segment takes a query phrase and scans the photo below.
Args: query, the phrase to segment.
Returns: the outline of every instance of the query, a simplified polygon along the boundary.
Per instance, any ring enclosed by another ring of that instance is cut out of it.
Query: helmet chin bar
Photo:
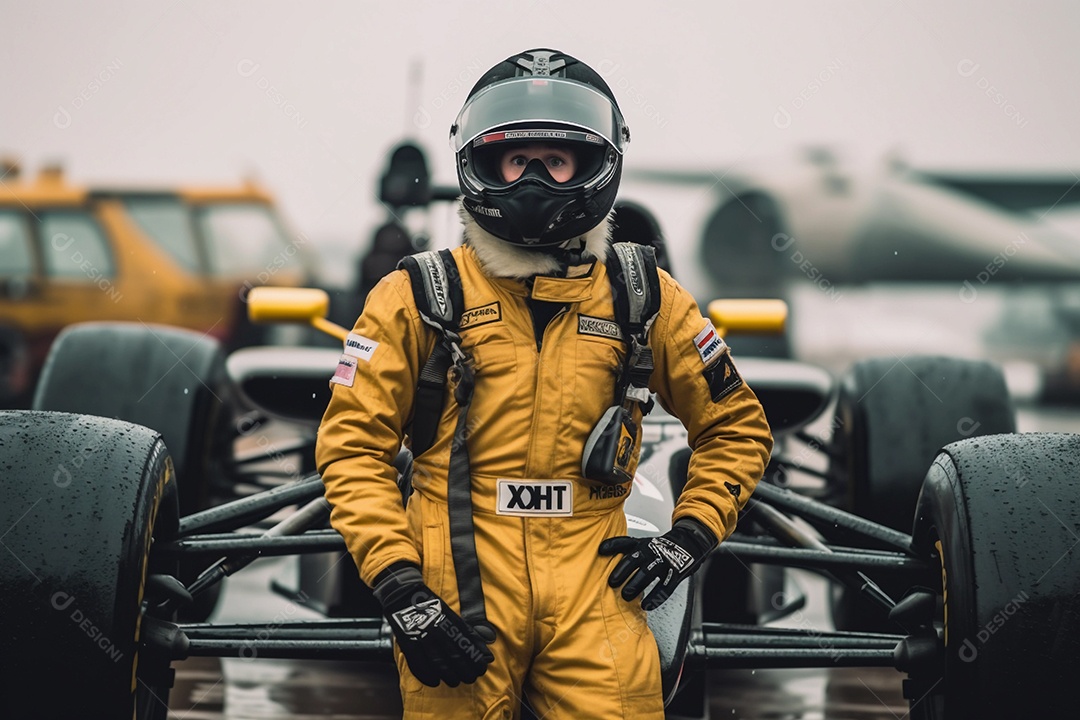
[[[583,190],[558,191],[546,170],[538,160],[532,160],[521,178],[504,189],[491,189],[484,192],[485,206],[495,211],[490,217],[482,210],[473,213],[479,225],[497,237],[526,248],[553,248],[582,233],[571,231],[569,236],[559,230],[572,223],[583,209]],[[538,174],[535,164],[549,180],[545,182]]]

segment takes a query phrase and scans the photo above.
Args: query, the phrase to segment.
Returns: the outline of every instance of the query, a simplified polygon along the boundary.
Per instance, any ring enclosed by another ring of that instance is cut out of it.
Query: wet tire
[[[1001,371],[992,363],[940,357],[869,359],[855,364],[840,383],[834,419],[828,475],[849,510],[861,516],[905,533],[910,532],[914,510],[926,469],[943,446],[966,437],[1015,432],[1015,413]],[[831,608],[837,629],[895,632],[897,628],[888,622],[884,611],[845,587],[833,586]],[[881,582],[882,587],[897,601],[906,589]]]
[[[129,323],[87,323],[69,326],[53,342],[34,395],[33,409],[81,413],[121,419],[160,431],[175,462],[181,516],[210,507],[215,492],[225,489],[225,468],[231,457],[229,424],[230,398],[223,350],[217,341],[202,334],[177,328]],[[201,594],[181,615],[186,621],[197,622],[207,619],[216,607],[222,589],[219,583]],[[189,585],[207,563],[185,563],[179,579]]]
[[[89,414],[118,419],[152,428],[162,434],[174,460],[180,491],[181,515],[208,507],[215,486],[223,481],[223,465],[231,455],[222,428],[227,421],[229,391],[224,355],[217,340],[188,330],[131,323],[85,323],[67,327],[53,342],[34,395],[33,409]]]
[[[945,645],[944,676],[916,677],[913,718],[960,720],[990,717],[1070,717],[1075,715],[1075,681],[1080,662],[1080,448],[1080,436],[1060,434],[1020,434],[969,439],[946,446],[930,468],[919,498],[913,536],[917,551],[941,564],[943,603],[938,619]]]
[[[143,593],[148,572],[169,572],[167,567],[150,567],[151,540],[161,542],[174,535],[177,527],[176,485],[170,460],[160,433],[124,422],[83,415],[14,411],[0,414],[0,524],[4,529],[0,556],[0,630],[4,649],[0,656],[0,718],[132,717],[136,699],[145,705],[137,720],[156,720],[165,717],[165,707],[152,696],[167,702],[168,684],[146,678],[168,676],[139,653]]]

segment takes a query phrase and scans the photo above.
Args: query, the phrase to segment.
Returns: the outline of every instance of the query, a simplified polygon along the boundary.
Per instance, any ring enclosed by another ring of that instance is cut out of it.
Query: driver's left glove
[[[671,530],[661,536],[648,538],[636,538],[625,536],[606,539],[599,546],[599,554],[605,556],[624,554],[609,576],[608,583],[613,588],[623,585],[621,595],[628,602],[642,594],[654,581],[658,581],[641,603],[643,610],[653,610],[664,602],[681,582],[692,574],[718,542],[714,534],[699,521],[689,518],[678,519]]]

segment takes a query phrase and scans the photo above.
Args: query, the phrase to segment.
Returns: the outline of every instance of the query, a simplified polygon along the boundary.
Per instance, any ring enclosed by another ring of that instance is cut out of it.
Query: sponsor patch
[[[502,320],[500,302],[496,301],[485,305],[475,308],[465,310],[462,314],[458,328],[462,330]]]
[[[370,360],[379,343],[356,333],[349,333],[344,344],[344,354],[352,356],[366,361]]]
[[[539,481],[498,479],[497,514],[521,516],[563,516],[568,517],[573,515],[573,489],[571,481]]]
[[[354,383],[357,364],[358,360],[354,357],[344,353],[339,359],[336,370],[329,382],[343,385],[347,387],[352,387]]]
[[[703,373],[710,390],[711,397],[713,402],[718,402],[743,384],[742,380],[736,369],[729,352],[724,352],[718,361],[705,369]]]
[[[590,500],[619,498],[625,496],[628,492],[628,487],[625,485],[595,485],[590,487],[589,496]]]
[[[718,335],[711,322],[706,321],[706,326],[694,337],[694,344],[695,348],[702,360],[703,364],[707,366],[727,348],[725,341]]]
[[[581,334],[608,338],[618,340],[622,339],[621,329],[616,321],[584,315],[579,315],[578,326],[578,333]]]

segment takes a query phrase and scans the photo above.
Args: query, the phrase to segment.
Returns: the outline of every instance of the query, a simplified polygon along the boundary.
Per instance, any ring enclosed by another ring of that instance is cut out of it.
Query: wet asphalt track
[[[191,720],[289,719],[294,720],[381,720],[401,717],[396,675],[392,668],[354,663],[320,661],[247,660],[238,658],[195,658],[175,665],[176,681],[170,699],[170,719]],[[711,719],[838,719],[895,720],[906,717],[909,708],[901,693],[902,674],[888,668],[848,668],[831,670],[777,670],[711,671],[708,677]],[[228,580],[215,621],[274,622],[275,618],[299,619],[319,616],[267,591],[273,578],[290,584],[296,561],[288,557],[262,560]],[[1080,411],[1072,409],[1021,409],[1018,415],[1019,430],[1080,432]],[[799,615],[777,625],[826,627],[825,583],[815,576],[799,572],[799,580],[809,596],[808,606]]]

